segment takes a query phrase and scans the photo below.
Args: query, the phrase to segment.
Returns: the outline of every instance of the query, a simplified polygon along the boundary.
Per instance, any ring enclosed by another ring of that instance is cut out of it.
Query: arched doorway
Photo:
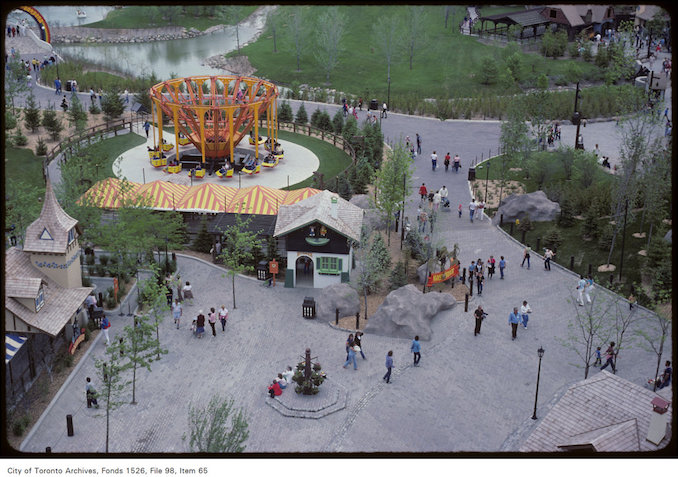
[[[310,257],[306,256],[301,256],[297,258],[295,265],[295,287],[308,287],[313,288],[313,284],[314,268],[313,261]]]

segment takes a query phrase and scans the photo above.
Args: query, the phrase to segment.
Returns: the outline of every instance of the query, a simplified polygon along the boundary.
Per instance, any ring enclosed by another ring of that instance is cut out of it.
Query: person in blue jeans
[[[348,350],[348,357],[346,361],[343,366],[343,368],[345,368],[352,362],[353,362],[354,370],[357,370],[356,352],[355,348],[355,344],[352,343]]]
[[[421,346],[419,342],[419,336],[417,335],[412,342],[411,347],[411,352],[413,353],[414,359],[414,366],[418,366],[421,356],[420,349],[421,351]]]
[[[512,329],[512,340],[515,340],[517,336],[517,329],[520,322],[519,314],[518,312],[518,308],[514,306],[512,314],[510,313],[508,321],[509,325]]]
[[[672,370],[671,366],[671,362],[667,360],[665,363],[665,369],[661,377],[661,384],[657,385],[657,389],[661,389],[669,385],[671,380]],[[390,375],[390,371],[389,369],[389,373]]]
[[[505,256],[500,256],[499,268],[500,270],[500,279],[504,279],[504,270],[506,267],[506,263],[504,257]]]
[[[390,378],[392,370],[393,364],[393,351],[389,350],[386,357],[385,365],[387,369],[387,373],[383,376],[383,380],[390,384]]]
[[[616,374],[616,368],[614,362],[615,352],[614,348],[615,346],[615,342],[610,342],[610,346],[607,349],[605,353],[606,355],[606,362],[600,369],[601,371],[607,367],[608,365],[611,366],[612,370],[613,370],[613,374]]]

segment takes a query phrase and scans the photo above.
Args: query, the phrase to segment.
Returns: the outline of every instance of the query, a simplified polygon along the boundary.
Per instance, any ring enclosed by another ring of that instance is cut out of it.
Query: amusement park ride
[[[173,79],[157,84],[150,89],[152,122],[159,125],[157,140],[154,133],[154,148],[148,148],[149,158],[153,167],[164,168],[169,173],[178,173],[187,168],[189,176],[198,179],[205,177],[206,169],[223,179],[232,177],[234,171],[249,174],[258,174],[262,167],[274,168],[285,155],[278,141],[277,112],[278,89],[274,84],[258,78],[238,76],[194,76]],[[163,137],[163,117],[171,119],[174,130],[175,144],[169,144]],[[235,147],[246,137],[254,150],[254,154]],[[259,134],[260,120],[265,120],[268,136],[265,140]],[[262,144],[267,152],[264,158],[260,161],[259,148]]]

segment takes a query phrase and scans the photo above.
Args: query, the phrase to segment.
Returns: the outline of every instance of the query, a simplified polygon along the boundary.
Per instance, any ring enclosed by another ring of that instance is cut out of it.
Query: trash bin
[[[372,99],[369,104],[369,109],[372,110],[378,110],[378,103],[377,99]]]
[[[316,306],[315,301],[313,297],[305,297],[302,307],[302,317],[309,319],[315,318],[316,314]]]
[[[468,180],[471,181],[475,181],[475,169],[474,167],[470,167],[468,171]]]
[[[72,82],[71,80],[67,80],[66,83],[66,91],[70,92],[71,90],[72,92]]]

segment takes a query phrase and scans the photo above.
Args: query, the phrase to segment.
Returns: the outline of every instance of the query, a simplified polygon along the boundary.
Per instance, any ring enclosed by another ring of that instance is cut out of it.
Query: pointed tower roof
[[[46,184],[46,190],[42,210],[39,218],[27,227],[25,237],[23,250],[27,252],[48,253],[57,253],[61,254],[66,253],[69,242],[69,231],[75,227],[78,222],[64,211],[57,200],[51,185],[51,181],[47,177]]]

